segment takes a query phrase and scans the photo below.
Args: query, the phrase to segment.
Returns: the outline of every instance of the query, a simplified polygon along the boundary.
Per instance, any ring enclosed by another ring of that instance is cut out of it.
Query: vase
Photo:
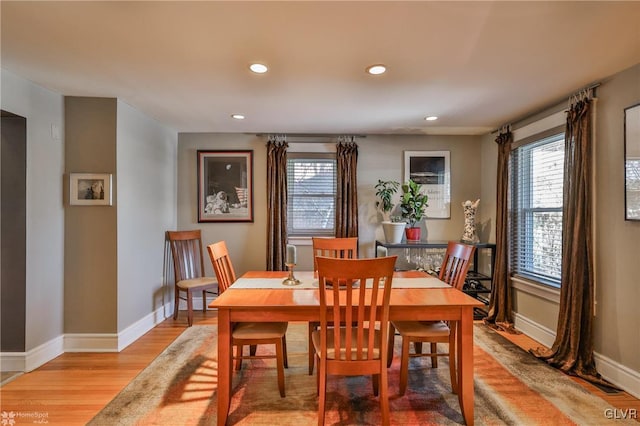
[[[406,237],[407,241],[420,241],[421,237],[421,228],[419,227],[414,227],[410,228],[407,228],[405,232],[406,232]]]
[[[393,244],[397,244],[401,243],[406,225],[404,222],[399,222],[383,221],[382,224],[385,237],[386,243]]]

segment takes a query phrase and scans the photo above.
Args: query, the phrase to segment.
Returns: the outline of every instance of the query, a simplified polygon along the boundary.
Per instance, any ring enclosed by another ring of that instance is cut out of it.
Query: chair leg
[[[285,390],[284,367],[284,352],[282,342],[282,340],[278,340],[275,345],[276,347],[277,374],[278,386],[281,397],[285,398]]]
[[[174,310],[173,319],[176,320],[178,316],[179,309],[180,293],[180,292],[177,286],[175,287],[174,296],[175,301],[174,306]]]
[[[250,345],[250,356],[255,356],[257,351],[257,345]]]
[[[242,362],[243,349],[243,345],[239,344],[241,345],[237,345],[236,365],[235,366],[236,371],[240,371],[241,370]]]
[[[187,291],[187,300],[188,320],[188,326],[191,327],[193,323],[193,302],[192,295],[191,291]]]
[[[422,342],[420,341],[415,341],[414,344],[414,349],[416,354],[421,354],[422,352]]]
[[[287,352],[286,335],[283,335],[281,341],[282,339],[283,352],[284,360],[284,367],[287,368],[288,368],[288,356]]]
[[[318,425],[323,426],[325,422],[325,416],[326,394],[326,383],[327,379],[326,370],[326,361],[318,359],[318,391],[319,395],[318,412]]]
[[[432,368],[438,368],[437,353],[437,343],[433,342],[431,342],[430,346],[431,360]]]
[[[204,314],[206,311],[206,307],[207,305],[206,300],[207,302],[206,294],[207,294],[206,290],[203,290],[202,293],[202,301],[203,305],[202,310]]]
[[[408,378],[408,368],[409,352],[409,348],[410,338],[403,336],[402,347],[401,363],[400,372],[399,395],[404,395],[406,391]]]
[[[314,366],[315,355],[315,351],[312,339],[312,334],[315,328],[314,322],[309,322],[308,325],[308,374],[311,375],[313,374]]]
[[[390,424],[390,414],[388,394],[388,373],[384,366],[381,370],[380,379],[380,392],[379,396],[380,400],[382,416],[382,424],[386,426]]]

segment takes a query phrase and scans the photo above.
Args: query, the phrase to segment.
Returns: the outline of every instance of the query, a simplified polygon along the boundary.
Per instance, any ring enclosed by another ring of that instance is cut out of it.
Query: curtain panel
[[[357,144],[352,141],[340,141],[337,145],[337,177],[336,200],[336,237],[358,237],[358,232],[357,182],[357,161],[358,153]]]
[[[501,131],[495,141],[498,145],[496,219],[496,250],[490,301],[488,314],[484,321],[489,325],[498,326],[506,330],[511,330],[513,322],[512,317],[512,297],[508,265],[509,247],[509,222],[508,218],[509,210],[509,161],[513,138],[512,132],[508,128]]]
[[[567,114],[565,144],[562,244],[562,259],[560,303],[556,337],[551,349],[534,349],[530,351],[551,365],[569,374],[575,375],[590,381],[610,386],[597,372],[593,353],[594,287],[592,226],[592,98],[582,98],[573,103]]]
[[[288,142],[279,138],[270,138],[267,144],[267,270],[281,271],[285,269],[287,234],[287,154]]]

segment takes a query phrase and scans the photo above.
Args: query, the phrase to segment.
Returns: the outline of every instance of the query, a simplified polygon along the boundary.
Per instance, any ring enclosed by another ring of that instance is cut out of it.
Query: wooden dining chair
[[[288,363],[286,345],[286,333],[288,326],[288,322],[240,322],[234,324],[232,331],[232,345],[236,346],[235,369],[240,371],[243,358],[255,359],[276,358],[278,386],[281,397],[285,397],[284,368],[288,368]],[[229,288],[237,279],[225,241],[220,241],[207,247],[215,273],[218,279],[221,294]],[[276,355],[256,355],[254,347],[262,344],[274,344]],[[247,357],[243,355],[243,346],[250,346],[250,353]]]
[[[383,424],[388,425],[390,420],[389,409],[387,370],[386,359],[387,355],[389,304],[394,268],[397,256],[379,258],[361,259],[341,259],[322,257],[317,258],[319,285],[320,313],[320,329],[313,332],[312,339],[318,368],[317,383],[319,398],[319,409],[318,424],[323,426],[325,415],[327,376],[331,374],[351,376],[364,375],[372,375],[374,395],[379,396]]]
[[[457,393],[457,378],[455,360],[455,332],[447,322],[441,321],[392,321],[389,336],[389,351],[393,351],[395,331],[396,329],[402,337],[402,344],[399,391],[399,395],[404,395],[407,387],[408,377],[408,367],[409,357],[419,357],[423,356],[430,357],[432,368],[437,368],[437,356],[448,356],[451,384],[453,393]],[[476,247],[456,242],[450,241],[447,248],[440,271],[439,279],[449,284],[458,290],[462,290],[474,251]],[[437,353],[437,343],[449,343],[449,350],[445,353]],[[422,354],[422,342],[430,342],[430,353]],[[414,353],[410,353],[410,345],[413,341],[414,345]],[[389,355],[388,360],[388,366],[391,362]]]
[[[357,258],[358,242],[358,237],[352,237],[336,238],[332,237],[312,237],[312,246],[314,261],[314,271],[318,270],[316,259],[317,256],[321,256],[335,258],[343,258],[352,259]],[[311,338],[313,331],[317,329],[320,324],[316,321],[308,322],[308,342],[309,348],[308,355],[309,375],[313,375],[314,365],[314,350]]]
[[[206,297],[207,293],[217,295],[218,293],[218,285],[215,278],[204,276],[204,269],[201,234],[201,230],[191,230],[187,231],[166,231],[166,238],[171,248],[175,282],[174,286],[175,300],[174,312],[173,319],[177,319],[179,308],[179,300],[187,300],[188,327],[193,325],[193,293],[202,291],[203,312],[206,312],[207,302]],[[186,292],[185,296],[181,295]]]

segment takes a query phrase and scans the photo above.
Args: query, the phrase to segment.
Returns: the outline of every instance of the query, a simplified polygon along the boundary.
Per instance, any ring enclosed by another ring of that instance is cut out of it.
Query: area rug
[[[484,325],[476,324],[474,330],[475,423],[481,425],[600,425],[608,423],[625,424],[623,420],[608,420],[606,415],[612,408],[603,400],[589,393],[562,373],[524,351]],[[217,349],[216,326],[192,326],[183,333],[104,408],[89,424],[95,425],[216,425]],[[317,424],[317,404],[315,376],[308,376],[307,355],[307,324],[291,323],[287,335],[290,368],[285,370],[286,398],[280,398],[277,387],[275,360],[247,360],[240,372],[234,372],[232,398],[228,424],[299,426]],[[389,374],[391,423],[397,425],[449,425],[464,424],[457,398],[451,391],[446,357],[442,358],[437,369],[431,368],[429,358],[414,358],[410,361],[409,384],[405,396],[398,396],[400,338],[396,338],[395,356]],[[378,399],[373,397],[370,377],[330,377],[328,382],[326,425],[378,425],[381,419]]]

